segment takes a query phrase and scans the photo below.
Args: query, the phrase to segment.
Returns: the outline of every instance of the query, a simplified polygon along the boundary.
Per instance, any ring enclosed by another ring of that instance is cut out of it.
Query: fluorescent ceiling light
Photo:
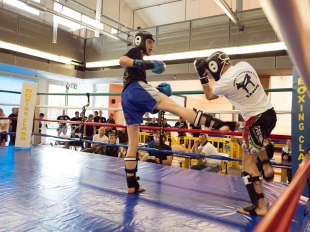
[[[153,55],[149,57],[143,58],[146,60],[159,60],[166,61],[184,59],[190,59],[200,57],[207,57],[216,51],[222,51],[229,55],[233,55],[254,53],[285,50],[287,49],[284,42],[277,42],[275,43],[261,44],[236,47],[229,47],[213,49],[204,50],[196,51],[190,51],[177,53]],[[115,60],[108,60],[93,62],[87,62],[86,65],[87,68],[104,67],[115,66],[119,65],[119,59]]]
[[[61,63],[67,64],[71,64],[71,59],[66,57],[56,55],[29,48],[14,44],[9,43],[2,41],[0,41],[0,48],[9,50],[25,54],[37,57],[43,58],[49,60],[55,61]]]

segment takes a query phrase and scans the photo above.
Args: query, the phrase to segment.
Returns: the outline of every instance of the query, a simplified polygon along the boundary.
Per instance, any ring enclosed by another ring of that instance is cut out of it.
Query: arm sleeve
[[[141,50],[137,48],[133,48],[129,50],[124,56],[126,56],[132,59],[140,59],[142,60],[143,58]]]
[[[207,155],[210,154],[218,154],[218,153],[215,147],[212,147],[214,146],[208,143],[204,146],[204,147],[202,151],[204,153]]]

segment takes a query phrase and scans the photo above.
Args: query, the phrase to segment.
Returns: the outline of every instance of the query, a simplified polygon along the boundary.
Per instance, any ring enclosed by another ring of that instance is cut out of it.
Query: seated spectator
[[[288,139],[286,141],[286,146],[282,148],[282,163],[283,161],[286,162],[291,162],[291,141],[292,140]],[[292,179],[292,169],[287,169],[287,173],[288,183],[290,183]]]
[[[99,132],[99,134],[94,135],[92,141],[97,142],[102,142],[106,143],[110,140],[105,136],[105,129],[104,127],[100,127]],[[83,152],[87,152],[91,153],[102,154],[105,146],[103,145],[92,144],[91,147],[92,148],[87,148],[81,151]]]
[[[8,132],[9,127],[9,123],[10,123],[9,119],[4,119],[0,120],[0,134],[1,133]],[[0,137],[1,141],[0,142],[1,146],[5,146],[7,141],[8,135],[6,134],[1,134]],[[4,113],[2,108],[0,108],[0,119],[2,118],[6,118],[7,117]]]
[[[161,164],[159,163],[166,165],[171,165],[172,163],[172,154],[168,154],[160,152],[148,152],[150,153],[145,153],[143,157],[139,160],[142,161],[151,162]],[[154,133],[154,145],[151,146],[151,148],[160,149],[161,147],[161,150],[171,150],[171,147],[165,144],[164,143],[162,148],[160,142],[160,136],[158,131]],[[159,161],[162,160],[162,162]],[[165,139],[164,137],[163,140]]]
[[[117,134],[117,130],[116,127],[105,127],[106,131],[106,136],[109,137],[109,134],[112,133],[115,135]]]
[[[107,145],[105,150],[103,154],[109,156],[116,157],[120,157],[122,149],[121,147],[111,146]],[[112,133],[110,133],[109,136],[109,143],[112,144],[116,144],[116,135]]]
[[[217,155],[218,153],[217,149],[207,140],[207,135],[205,134],[200,134],[199,136],[199,140],[194,142],[194,144],[191,150],[190,151],[195,153],[207,155]],[[191,167],[191,169],[199,170],[216,173],[221,170],[221,160],[212,159],[208,158],[198,158],[198,164]]]

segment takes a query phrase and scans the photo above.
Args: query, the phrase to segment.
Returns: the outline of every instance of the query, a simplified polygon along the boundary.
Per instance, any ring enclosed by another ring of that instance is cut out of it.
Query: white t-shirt
[[[0,132],[7,132],[9,127],[10,120],[6,119],[2,119],[1,121],[2,116],[0,116]],[[8,117],[4,115],[3,117]]]
[[[218,153],[217,149],[209,142],[207,142],[204,146],[200,146],[199,145],[198,150],[202,152],[206,155],[217,155]],[[221,165],[221,160],[206,158],[205,158],[203,162],[206,165]]]
[[[271,102],[265,93],[256,72],[251,65],[246,62],[240,62],[233,66],[232,66],[221,76],[220,80],[216,82],[212,91],[214,95],[221,96],[225,96],[230,102],[233,105],[239,110],[240,110],[241,114],[245,121],[252,117],[264,112],[272,108]]]
[[[100,134],[95,134],[93,137],[93,141],[96,142],[103,142],[108,143],[109,141],[108,137],[105,135],[104,134],[101,138],[99,135]]]

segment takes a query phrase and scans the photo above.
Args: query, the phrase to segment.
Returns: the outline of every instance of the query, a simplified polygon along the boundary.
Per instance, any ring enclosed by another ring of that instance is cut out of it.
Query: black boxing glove
[[[196,71],[199,76],[200,81],[202,85],[203,86],[207,86],[209,82],[207,70],[206,65],[206,60],[203,58],[197,58],[194,62],[194,66]]]

